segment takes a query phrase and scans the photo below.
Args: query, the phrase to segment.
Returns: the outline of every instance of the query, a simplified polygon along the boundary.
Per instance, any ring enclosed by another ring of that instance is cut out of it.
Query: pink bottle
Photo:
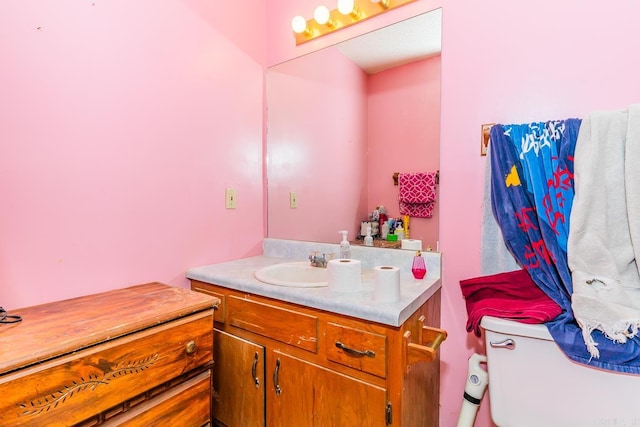
[[[424,259],[421,255],[421,253],[419,250],[413,260],[412,269],[413,276],[417,279],[423,279],[427,272],[425,263]]]

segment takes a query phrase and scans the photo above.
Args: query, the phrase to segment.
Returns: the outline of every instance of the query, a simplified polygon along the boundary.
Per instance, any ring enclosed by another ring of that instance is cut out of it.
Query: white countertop
[[[428,271],[427,276],[421,280],[414,279],[410,271],[410,266],[401,269],[401,298],[399,302],[391,303],[382,303],[374,301],[374,291],[373,270],[363,267],[361,291],[344,293],[332,291],[327,287],[309,288],[284,287],[264,283],[254,278],[254,272],[261,268],[278,263],[305,260],[298,258],[288,258],[260,255],[221,263],[191,268],[186,273],[187,278],[267,297],[326,311],[398,327],[405,321],[441,287],[438,255],[438,267]]]

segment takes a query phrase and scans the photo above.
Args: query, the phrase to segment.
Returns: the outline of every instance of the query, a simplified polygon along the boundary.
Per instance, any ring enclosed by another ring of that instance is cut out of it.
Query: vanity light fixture
[[[296,45],[298,45],[334,31],[344,28],[407,4],[417,1],[418,0],[338,0],[336,9],[330,10],[324,5],[318,6],[314,12],[314,18],[307,20],[302,16],[298,16],[294,17],[291,23],[292,28],[295,35]]]

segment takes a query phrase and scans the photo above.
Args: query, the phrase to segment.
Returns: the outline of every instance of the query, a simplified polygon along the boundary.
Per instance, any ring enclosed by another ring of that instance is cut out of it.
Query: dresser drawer
[[[187,381],[146,402],[103,424],[104,427],[113,427],[118,426],[122,427],[153,426],[203,426],[210,422],[211,386],[211,375],[208,371],[194,378]]]
[[[180,374],[210,363],[213,358],[213,310],[208,310],[157,326],[33,366],[0,377],[0,425],[45,425],[50,426],[74,424],[117,405],[167,381]]]
[[[365,372],[375,375],[382,378],[386,378],[386,336],[330,322],[326,326],[326,351],[328,360]]]
[[[227,310],[227,319],[230,325],[242,329],[312,352],[317,353],[318,318],[314,316],[272,305],[266,304],[229,295],[226,300]]]

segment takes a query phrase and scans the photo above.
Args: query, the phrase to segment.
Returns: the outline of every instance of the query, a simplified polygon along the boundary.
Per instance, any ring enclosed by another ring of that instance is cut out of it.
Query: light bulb
[[[328,8],[324,5],[320,5],[315,9],[314,14],[314,18],[318,24],[323,25],[328,23],[329,21],[330,16],[330,12]]]
[[[304,33],[307,28],[307,24],[305,18],[301,16],[297,15],[299,16],[296,16],[292,19],[291,24],[293,31],[298,34]]]
[[[337,7],[340,13],[344,15],[348,15],[348,14],[352,13],[353,10],[355,6],[355,0],[338,0]]]

